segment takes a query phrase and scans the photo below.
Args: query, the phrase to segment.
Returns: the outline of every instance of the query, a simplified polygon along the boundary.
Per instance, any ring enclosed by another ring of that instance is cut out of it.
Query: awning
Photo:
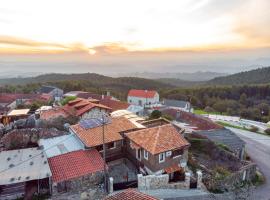
[[[181,167],[177,165],[172,165],[174,166],[168,167],[164,169],[167,174],[168,174],[178,171],[182,171],[183,170],[182,167]]]

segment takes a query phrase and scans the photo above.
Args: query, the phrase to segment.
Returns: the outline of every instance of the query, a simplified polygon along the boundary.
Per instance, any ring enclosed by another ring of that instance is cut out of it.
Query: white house
[[[135,105],[146,107],[148,105],[150,105],[155,104],[159,102],[159,95],[157,91],[149,90],[137,90],[133,89],[129,91],[127,99],[128,103]]]

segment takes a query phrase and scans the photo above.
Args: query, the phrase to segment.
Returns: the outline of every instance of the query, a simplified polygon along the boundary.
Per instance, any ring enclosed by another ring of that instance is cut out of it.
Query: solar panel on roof
[[[79,123],[82,128],[87,129],[98,127],[103,125],[104,124],[102,123],[107,124],[111,123],[111,120],[108,118],[104,118],[104,122],[103,123],[103,119],[99,119],[97,118],[95,119],[85,119],[80,121]]]

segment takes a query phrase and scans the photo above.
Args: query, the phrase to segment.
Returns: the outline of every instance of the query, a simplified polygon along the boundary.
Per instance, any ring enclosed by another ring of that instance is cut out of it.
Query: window
[[[147,161],[148,159],[148,153],[145,149],[144,151],[144,157]]]
[[[160,153],[159,156],[159,163],[161,163],[165,161],[165,153]]]
[[[141,160],[141,149],[137,149],[136,155],[138,160]]]
[[[100,145],[96,147],[96,150],[100,152],[103,151],[103,145]]]
[[[116,143],[114,142],[109,143],[107,144],[107,148],[110,149],[116,148]]]
[[[170,157],[172,154],[172,152],[171,151],[167,151],[166,153],[166,157]]]
[[[183,153],[183,149],[176,149],[178,150],[174,150],[172,153],[172,157],[178,157],[182,155]]]

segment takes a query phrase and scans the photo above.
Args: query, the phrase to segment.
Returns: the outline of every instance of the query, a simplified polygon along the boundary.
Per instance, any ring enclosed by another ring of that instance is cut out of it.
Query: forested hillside
[[[48,74],[30,78],[23,78],[1,79],[0,82],[1,86],[0,92],[20,92],[29,93],[33,92],[38,89],[42,85],[53,85],[63,89],[65,92],[75,90],[81,90],[100,93],[104,93],[105,91],[109,91],[117,97],[121,99],[126,99],[126,97],[128,90],[133,88],[140,89],[152,89],[156,90],[174,88],[174,86],[154,80],[140,78],[128,77],[114,78],[106,76],[96,74],[92,73],[87,73],[83,74]]]
[[[218,77],[206,82],[205,84],[210,85],[226,85],[253,84],[259,84],[270,83],[270,67],[263,67],[265,68],[260,68],[249,71],[237,73],[235,74],[222,77]]]

